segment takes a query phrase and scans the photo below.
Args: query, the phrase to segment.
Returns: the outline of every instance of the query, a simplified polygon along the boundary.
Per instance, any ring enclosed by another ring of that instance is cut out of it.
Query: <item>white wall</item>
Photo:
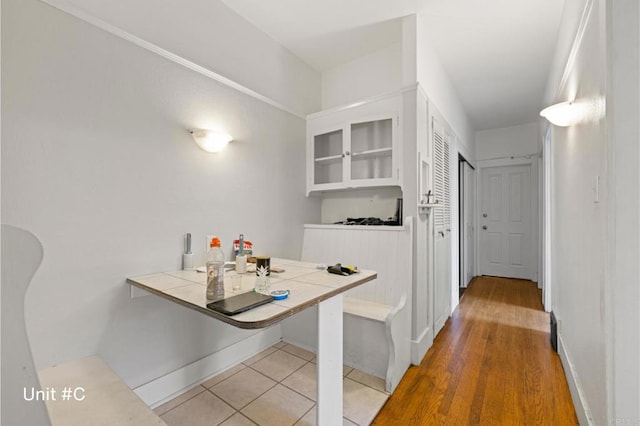
[[[402,87],[402,43],[395,43],[389,46],[336,67],[322,72],[322,109],[326,109],[355,102],[369,97],[394,91]]]
[[[539,141],[538,130],[538,123],[529,123],[503,128],[484,130],[476,132],[476,157],[477,161],[501,158],[525,156],[537,153]]]
[[[439,60],[436,52],[431,43],[433,35],[429,33],[429,26],[425,23],[424,12],[416,14],[416,72],[418,81],[424,89],[428,96],[430,109],[436,108],[451,129],[454,136],[451,140],[451,221],[450,257],[451,281],[451,310],[455,309],[458,303],[459,269],[459,251],[457,242],[459,237],[458,188],[457,154],[461,153],[471,164],[475,164],[476,159],[475,132],[459,99],[453,86]]]
[[[607,157],[612,154],[607,151],[606,123],[602,118],[564,128],[552,127],[551,154],[551,283],[553,287],[553,309],[559,321],[559,349],[578,415],[581,424],[614,424],[607,412],[606,344],[607,340],[607,315],[606,278],[607,240],[606,225],[609,195],[606,189],[607,169]],[[583,37],[577,37],[574,62],[565,57],[567,66],[564,83],[556,87],[556,95],[549,103],[575,98],[582,99],[604,96],[606,84],[603,16],[599,0],[587,2],[594,5],[589,19],[586,23]],[[595,183],[598,175],[603,179],[599,195],[599,202],[595,202]],[[575,9],[565,9],[573,12],[562,19],[571,22],[575,20]]]
[[[564,0],[563,14],[561,24],[558,29],[558,33],[555,52],[549,74],[544,97],[545,101],[553,101],[558,94],[558,88],[562,83],[563,77],[566,78],[565,74],[567,62],[569,60],[576,36],[583,21],[583,17],[585,6],[592,0]]]
[[[191,3],[187,8],[183,3],[174,1],[140,0],[123,2],[118,9],[110,2],[99,0],[41,0],[62,7],[72,7],[121,29],[232,80],[274,100],[302,115],[317,111],[320,106],[320,74],[314,70],[284,47],[251,24],[219,0],[213,0]]]
[[[33,232],[44,245],[44,261],[34,279],[26,300],[26,317],[37,368],[98,352],[132,388],[253,335],[256,331],[242,331],[154,296],[131,299],[125,277],[179,268],[185,232],[194,234],[196,258],[202,255],[206,234],[219,234],[228,256],[232,239],[242,232],[260,251],[287,258],[300,256],[303,223],[319,221],[319,201],[305,197],[305,121],[222,85],[35,0],[2,0],[2,220]],[[186,129],[219,125],[236,139],[222,154],[208,154],[198,148]],[[227,50],[218,53],[221,61]]]
[[[618,423],[640,424],[640,251],[640,174],[638,166],[640,157],[640,6],[637,1],[607,2],[609,17],[607,24],[611,29],[607,47],[609,51],[609,76],[607,102],[608,107],[609,139],[613,153],[609,157],[608,169],[613,211],[609,216],[608,230],[609,272],[608,280],[611,327],[610,353],[611,357],[610,393],[613,398],[609,419],[620,419]]]
[[[437,54],[430,41],[433,36],[429,33],[429,29],[425,23],[421,13],[416,16],[416,38],[417,42],[416,51],[417,78],[429,98],[430,104],[434,104],[460,140],[455,150],[462,152],[466,159],[474,165],[475,159],[475,132],[445,70],[439,60]]]

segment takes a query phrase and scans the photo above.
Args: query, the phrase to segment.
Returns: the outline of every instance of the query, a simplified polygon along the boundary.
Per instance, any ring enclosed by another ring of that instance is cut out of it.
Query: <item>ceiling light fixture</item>
[[[232,136],[223,132],[205,129],[194,129],[189,131],[196,142],[205,152],[218,152],[225,148],[227,144],[233,140]]]

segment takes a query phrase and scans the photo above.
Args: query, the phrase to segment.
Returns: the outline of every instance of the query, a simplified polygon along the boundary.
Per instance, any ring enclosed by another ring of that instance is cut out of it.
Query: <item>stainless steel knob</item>
[[[487,213],[483,213],[482,217],[483,216],[485,218],[489,217],[488,216]]]
[[[485,225],[483,225],[482,228],[483,230],[487,230],[489,228]]]

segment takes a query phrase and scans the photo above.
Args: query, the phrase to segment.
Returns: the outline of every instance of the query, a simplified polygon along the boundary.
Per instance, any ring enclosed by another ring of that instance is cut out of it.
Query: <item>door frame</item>
[[[475,276],[480,275],[480,249],[481,251],[479,217],[483,200],[482,187],[482,174],[484,169],[495,167],[500,167],[526,165],[530,166],[531,174],[530,184],[531,186],[530,191],[531,201],[530,205],[531,213],[531,243],[530,252],[534,258],[532,260],[531,275],[530,280],[537,282],[540,289],[540,284],[538,281],[538,249],[540,242],[538,219],[539,213],[538,207],[539,203],[538,178],[538,154],[530,154],[530,155],[515,157],[508,157],[485,160],[478,160],[476,170],[476,190],[475,217],[474,221],[475,231],[475,266],[474,264]]]
[[[540,274],[539,286],[542,285],[542,302],[546,312],[552,311],[552,287],[551,266],[552,262],[551,255],[551,239],[552,231],[551,210],[552,184],[552,167],[551,144],[552,138],[550,125],[546,131],[543,142],[542,161],[542,197],[541,201],[542,207],[541,229],[542,239],[540,247],[541,265],[539,266]]]
[[[458,153],[458,240],[458,267],[459,273],[458,288],[467,287],[466,280],[464,274],[464,262],[465,258],[464,253],[466,246],[465,238],[466,234],[464,223],[466,209],[470,207],[466,205],[465,200],[467,195],[464,190],[465,181],[464,176],[465,169],[464,168],[463,163],[468,164],[474,174],[476,173],[476,168],[460,153]],[[474,238],[473,245],[474,250],[476,246],[475,237],[475,226],[472,233]],[[475,199],[477,197],[473,194],[473,201],[471,204],[475,209],[476,205]],[[471,272],[473,276],[476,269],[474,264],[473,265]],[[475,213],[471,219],[473,223],[475,219]],[[475,191],[475,187],[470,190]],[[475,252],[473,258],[475,262]]]

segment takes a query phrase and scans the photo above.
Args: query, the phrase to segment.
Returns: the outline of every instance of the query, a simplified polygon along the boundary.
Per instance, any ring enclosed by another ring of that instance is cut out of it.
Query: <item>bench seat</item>
[[[349,297],[344,297],[343,310],[344,313],[385,323],[388,316],[393,310],[392,306]]]
[[[406,217],[403,227],[357,227],[330,225],[305,225],[303,238],[302,261],[332,265],[336,263],[356,265],[360,268],[378,271],[377,279],[346,292],[343,301],[343,348],[345,364],[384,379],[386,392],[392,393],[410,364],[411,298],[411,269],[413,230],[413,217]],[[313,347],[314,343],[309,338],[309,333],[300,323],[286,326],[286,339],[301,346]]]
[[[56,389],[55,400],[50,399],[45,402],[52,426],[83,425],[96,425],[113,426],[122,425],[151,426],[166,426],[165,422],[152,411],[113,371],[99,356],[90,356],[41,370],[38,374],[42,390]],[[67,387],[74,389],[78,388],[76,396],[79,400],[72,398],[68,400],[62,400],[62,390]]]

